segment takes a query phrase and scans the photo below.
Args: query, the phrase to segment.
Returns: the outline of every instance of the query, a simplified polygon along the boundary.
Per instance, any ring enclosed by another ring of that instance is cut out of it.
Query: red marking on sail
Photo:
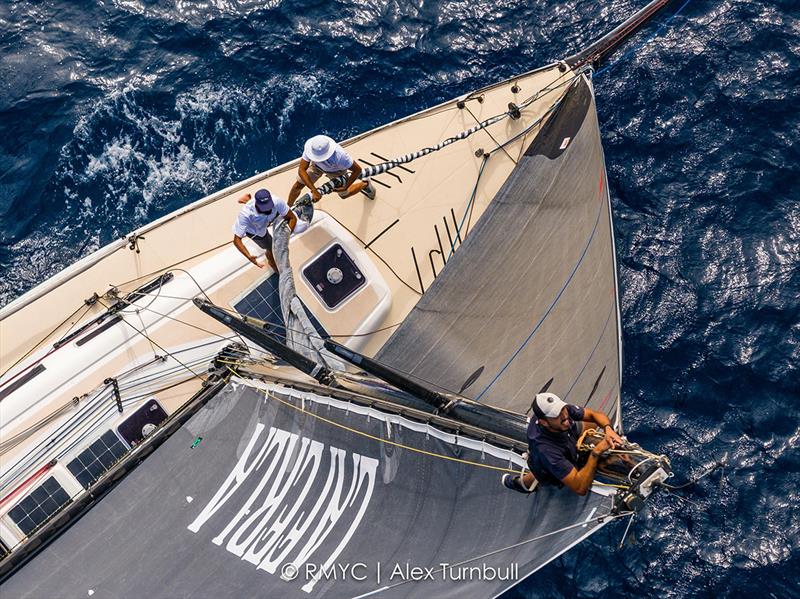
[[[613,387],[606,395],[602,401],[598,408],[599,411],[602,411],[604,407],[611,395],[613,391]]]

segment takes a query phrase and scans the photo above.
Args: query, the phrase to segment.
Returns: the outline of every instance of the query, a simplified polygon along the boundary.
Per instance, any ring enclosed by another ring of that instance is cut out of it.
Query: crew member
[[[243,205],[232,228],[234,235],[233,244],[249,261],[260,268],[264,267],[248,250],[242,240],[245,236],[249,237],[260,247],[265,250],[265,255],[269,264],[277,274],[278,270],[272,251],[272,239],[268,228],[280,218],[284,218],[292,232],[299,233],[307,228],[307,223],[300,221],[284,200],[271,194],[267,189],[258,189],[253,199],[248,192],[237,201]]]
[[[336,142],[330,137],[323,135],[318,135],[306,141],[298,169],[297,178],[290,191],[288,198],[288,205],[292,206],[305,185],[310,190],[313,202],[321,200],[321,194],[317,191],[315,183],[324,173],[330,180],[342,176],[348,176],[344,185],[335,189],[343,199],[362,191],[369,199],[374,200],[376,195],[376,190],[369,180],[358,180],[358,176],[362,171],[362,167]]]
[[[538,393],[532,404],[534,415],[529,424],[527,432],[529,450],[528,455],[528,466],[530,470],[521,476],[503,475],[503,484],[508,488],[525,493],[529,493],[535,480],[544,485],[565,486],[579,495],[585,495],[589,490],[595,475],[599,457],[605,451],[621,445],[624,441],[614,430],[607,416],[601,412],[568,404],[552,393]],[[585,464],[579,470],[577,466],[578,460],[577,443],[583,428],[583,423],[592,423],[604,430],[605,436],[592,450]]]

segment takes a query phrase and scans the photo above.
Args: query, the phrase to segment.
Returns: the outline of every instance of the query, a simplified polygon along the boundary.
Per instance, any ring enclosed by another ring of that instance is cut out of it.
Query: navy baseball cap
[[[258,210],[265,213],[271,212],[274,207],[274,203],[272,199],[271,193],[266,189],[259,189],[255,194],[255,205]]]

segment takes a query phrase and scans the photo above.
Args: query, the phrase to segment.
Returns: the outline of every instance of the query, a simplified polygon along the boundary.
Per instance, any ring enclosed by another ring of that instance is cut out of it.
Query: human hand
[[[318,190],[314,188],[314,189],[311,190],[312,200],[315,203],[319,201],[322,197]]]
[[[242,204],[246,204],[251,198],[251,193],[247,193],[243,195],[238,199],[238,203]]]
[[[592,450],[592,453],[598,455],[612,448],[611,442],[606,438],[597,443]]]
[[[605,439],[610,443],[611,448],[614,448],[623,445],[624,441],[613,429],[610,425],[604,428],[605,435]]]
[[[260,268],[264,268],[264,265],[258,262],[257,258],[250,256],[249,259],[251,263]]]

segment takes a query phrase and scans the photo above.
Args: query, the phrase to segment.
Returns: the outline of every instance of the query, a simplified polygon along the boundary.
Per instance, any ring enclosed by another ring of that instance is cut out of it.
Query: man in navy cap
[[[290,229],[294,233],[299,233],[306,229],[308,225],[304,221],[300,221],[284,200],[271,194],[267,189],[259,189],[252,198],[248,192],[237,201],[243,205],[232,228],[234,235],[233,244],[249,261],[260,268],[264,266],[258,262],[256,257],[252,256],[242,241],[245,236],[249,237],[260,247],[265,250],[265,255],[269,264],[277,274],[278,270],[272,251],[272,238],[268,228],[280,218],[286,220]]]
[[[538,393],[531,406],[534,413],[527,430],[528,444],[528,466],[530,470],[521,476],[504,475],[502,481],[506,487],[524,493],[529,493],[533,488],[535,481],[543,485],[565,486],[580,495],[585,495],[590,488],[595,475],[599,457],[605,451],[621,445],[624,441],[614,430],[608,417],[602,412],[567,404],[553,393]],[[583,429],[583,422],[595,424],[604,431],[606,437],[594,447],[584,465],[578,470],[577,442]]]
[[[313,203],[321,200],[321,195],[316,188],[316,182],[324,173],[330,180],[342,176],[347,176],[345,184],[335,190],[342,198],[346,198],[359,192],[363,192],[369,199],[374,200],[376,195],[376,190],[369,180],[357,181],[362,168],[341,146],[330,137],[323,135],[318,135],[306,141],[298,169],[297,179],[290,191],[288,198],[288,205],[292,206],[305,185],[310,190]]]

